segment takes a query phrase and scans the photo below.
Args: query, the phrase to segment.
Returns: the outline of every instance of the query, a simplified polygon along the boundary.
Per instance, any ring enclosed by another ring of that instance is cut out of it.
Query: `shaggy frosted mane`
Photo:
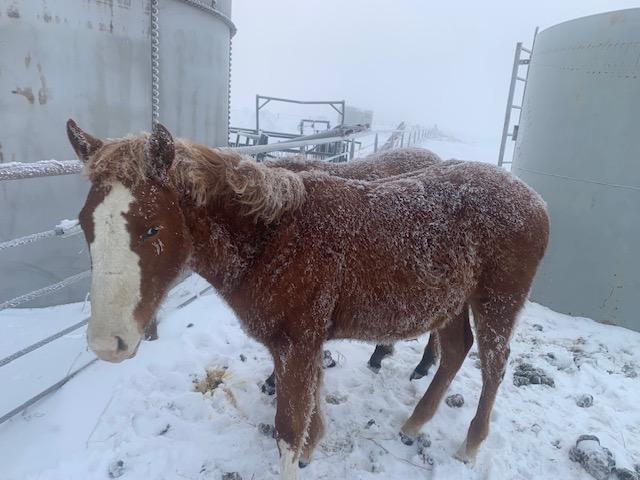
[[[225,197],[240,204],[242,214],[254,216],[268,223],[272,222],[288,211],[296,210],[304,203],[306,191],[301,177],[295,173],[282,168],[269,168],[230,150],[216,150],[184,140],[176,140],[176,157],[169,172],[169,179],[179,191],[191,197],[197,206],[203,206],[217,199]],[[95,183],[117,180],[132,186],[152,178],[154,170],[145,160],[145,148],[149,134],[109,141],[94,155],[90,158],[85,167],[85,172],[91,181]]]
[[[293,172],[280,168],[269,168],[252,160],[248,157],[244,157],[230,150],[213,150],[203,146],[180,140],[176,145],[176,159],[170,173],[177,188],[188,193],[198,205],[205,205],[211,201],[222,196],[233,196],[242,206],[243,214],[253,215],[269,223],[275,220],[286,212],[296,210],[305,202],[305,188],[301,177]]]

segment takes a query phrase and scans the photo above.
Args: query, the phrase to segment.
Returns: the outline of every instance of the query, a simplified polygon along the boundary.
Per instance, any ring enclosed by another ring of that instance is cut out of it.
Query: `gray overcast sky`
[[[434,1],[422,0],[233,0],[233,19],[239,30],[233,43],[232,108],[253,107],[256,93],[302,99],[345,99],[353,105],[374,110],[376,121],[388,123],[404,120],[424,124],[438,123],[441,128],[469,140],[500,136],[515,43],[521,41],[530,46],[535,26],[543,29],[563,21],[586,15],[638,6],[638,0],[467,0]]]

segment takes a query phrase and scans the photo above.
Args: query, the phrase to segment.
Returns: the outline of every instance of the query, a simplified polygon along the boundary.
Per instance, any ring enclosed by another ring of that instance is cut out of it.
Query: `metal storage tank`
[[[30,162],[52,158],[63,160],[76,158],[66,138],[65,121],[73,117],[84,129],[101,137],[113,137],[150,129],[153,114],[179,136],[185,136],[208,145],[226,145],[228,140],[230,41],[236,30],[230,19],[232,0],[57,0],[53,2],[21,2],[14,0],[0,0],[0,162]],[[78,175],[0,182],[0,242],[28,234],[53,228],[59,220],[76,218],[88,188],[87,182]],[[67,239],[53,238],[29,245],[0,251],[0,302],[61,280],[89,268],[82,235]],[[81,300],[87,292],[87,280],[53,295],[31,302],[25,306],[47,305]]]
[[[551,220],[551,239],[548,251],[532,289],[532,299],[559,311],[640,330],[640,241],[640,9],[629,9],[580,18],[551,27],[538,34],[532,56],[512,170],[547,200]]]

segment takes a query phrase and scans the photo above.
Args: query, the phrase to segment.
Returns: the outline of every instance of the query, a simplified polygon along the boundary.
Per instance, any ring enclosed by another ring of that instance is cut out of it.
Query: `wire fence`
[[[313,154],[305,148],[312,145],[316,146],[339,142],[343,143],[343,151],[323,160],[330,161],[341,159],[348,160],[353,158],[356,152],[356,143],[358,139],[374,135],[374,141],[364,146],[358,141],[358,154],[365,153],[372,147],[374,152],[378,150],[379,135],[389,132],[390,136],[380,149],[389,149],[420,142],[426,135],[425,129],[405,130],[402,123],[400,128],[395,130],[363,131],[354,132],[335,137],[291,140],[271,144],[246,146],[233,148],[234,151],[255,156],[268,153],[290,152],[300,149],[301,154]],[[57,161],[52,159],[38,162],[28,163],[13,162],[0,165],[0,181],[21,180],[34,178],[78,174],[84,169],[82,163],[76,160]],[[0,251],[18,247],[52,238],[69,238],[79,234],[81,230],[77,220],[61,222],[52,229],[27,235],[0,243]],[[61,280],[55,283],[2,302],[0,306],[0,311],[22,305],[40,297],[51,294],[90,277],[92,271],[86,270]],[[26,355],[87,325],[90,317],[88,317],[1,359],[0,367],[3,367]],[[68,374],[60,380],[0,417],[0,425],[61,387],[74,377],[97,361],[96,357],[89,362]],[[197,292],[174,308],[179,309],[193,302],[201,295],[213,288],[209,286]],[[404,143],[405,134],[408,134],[407,144]]]

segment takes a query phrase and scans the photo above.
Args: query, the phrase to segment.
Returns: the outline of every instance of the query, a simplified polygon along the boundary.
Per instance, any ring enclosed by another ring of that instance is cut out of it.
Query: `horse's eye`
[[[145,240],[156,235],[158,233],[159,229],[159,227],[150,227],[142,236],[142,240]]]

